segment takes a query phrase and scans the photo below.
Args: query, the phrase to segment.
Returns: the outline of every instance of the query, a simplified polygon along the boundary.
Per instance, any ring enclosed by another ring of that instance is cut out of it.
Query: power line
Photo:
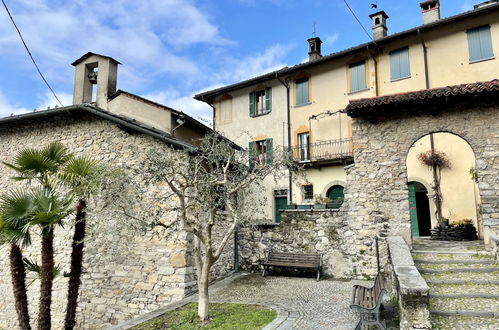
[[[43,75],[32,55],[20,31],[11,14],[4,0],[2,0],[2,2],[6,11],[19,35],[20,38],[23,44],[38,72],[42,79],[48,87],[54,96],[61,106],[64,106],[48,82]]]
[[[354,17],[362,28],[368,37],[372,40],[373,40],[372,36],[370,35],[364,27],[359,19],[350,6],[346,0],[343,0],[345,4]]]

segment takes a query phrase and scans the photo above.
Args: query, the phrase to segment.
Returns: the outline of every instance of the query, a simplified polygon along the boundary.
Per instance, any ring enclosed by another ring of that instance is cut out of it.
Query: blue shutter
[[[265,112],[269,112],[271,111],[272,99],[272,89],[270,88],[266,88],[265,91]]]
[[[301,82],[296,82],[296,105],[300,105],[303,104],[303,96],[302,89],[303,87]]]
[[[350,65],[349,69],[350,73],[350,92],[354,92],[366,89],[365,68],[365,62]]]
[[[302,80],[298,80],[296,83],[296,105],[302,105],[308,103],[309,103],[309,82],[308,78]]]
[[[252,91],[249,95],[249,113],[250,117],[254,117],[255,113],[255,93],[253,92]]]
[[[391,76],[391,80],[396,80],[409,77],[410,76],[409,53],[408,48],[404,48],[390,52],[390,62]]]
[[[493,57],[492,40],[491,42],[490,26],[477,27],[479,28],[470,29],[467,31],[469,51],[469,56],[470,62],[472,62]]]

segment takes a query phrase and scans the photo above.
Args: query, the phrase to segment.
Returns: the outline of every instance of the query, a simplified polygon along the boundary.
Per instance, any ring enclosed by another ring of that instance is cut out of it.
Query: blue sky
[[[134,93],[183,111],[197,118],[211,118],[211,107],[192,99],[193,94],[246,79],[271,70],[300,63],[307,58],[308,47],[306,39],[312,37],[314,21],[317,35],[324,41],[323,54],[334,52],[368,41],[367,37],[341,0],[66,0],[5,0],[42,71],[65,105],[72,104],[73,68],[70,63],[89,51],[111,56],[121,62],[118,74],[118,88]],[[0,9],[0,116],[53,107],[57,103],[38,75],[4,10]],[[421,24],[420,0],[378,0],[378,10],[385,10],[390,17],[388,21],[389,35]],[[442,18],[471,9],[479,0],[441,0]],[[347,0],[367,30],[372,31],[368,15],[376,11],[369,6],[376,0]]]

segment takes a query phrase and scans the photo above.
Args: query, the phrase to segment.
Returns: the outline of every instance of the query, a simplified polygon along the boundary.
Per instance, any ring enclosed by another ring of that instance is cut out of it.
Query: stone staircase
[[[499,264],[495,263],[495,259],[491,252],[485,250],[482,241],[461,242],[435,241],[419,239],[414,242],[412,251],[415,264],[430,288],[430,310],[433,329],[499,329]]]

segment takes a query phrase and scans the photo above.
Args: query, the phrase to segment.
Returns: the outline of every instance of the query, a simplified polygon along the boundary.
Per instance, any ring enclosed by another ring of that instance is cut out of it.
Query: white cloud
[[[339,37],[339,33],[334,33],[334,34],[326,36],[325,41],[327,44],[331,45],[335,43],[338,39]]]
[[[8,116],[12,114],[16,115],[19,114],[29,112],[30,110],[18,105],[14,104],[11,103],[7,98],[1,90],[0,92],[0,117],[4,117]]]

